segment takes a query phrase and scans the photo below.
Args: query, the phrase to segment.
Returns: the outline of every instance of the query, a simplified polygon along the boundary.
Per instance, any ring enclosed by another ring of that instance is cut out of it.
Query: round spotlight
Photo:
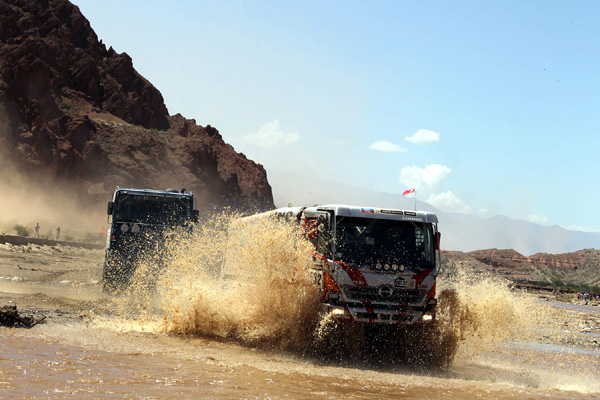
[[[125,233],[129,231],[129,226],[126,224],[122,224],[120,228],[121,232]]]
[[[381,263],[377,263],[376,266],[375,266],[377,270],[381,270],[383,266],[382,265]]]
[[[389,264],[385,264],[384,266],[384,270],[387,271],[391,270],[390,269],[390,265]]]
[[[399,270],[398,269],[398,265],[397,264],[393,264],[392,266],[392,270],[395,271]]]
[[[139,233],[141,229],[139,225],[138,224],[134,224],[131,229],[132,233]]]

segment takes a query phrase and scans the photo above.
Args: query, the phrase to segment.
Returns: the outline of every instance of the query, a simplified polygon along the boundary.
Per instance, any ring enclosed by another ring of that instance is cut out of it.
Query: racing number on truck
[[[321,272],[317,271],[311,271],[310,273],[311,277],[311,281],[315,284],[319,286],[322,286],[323,276]]]

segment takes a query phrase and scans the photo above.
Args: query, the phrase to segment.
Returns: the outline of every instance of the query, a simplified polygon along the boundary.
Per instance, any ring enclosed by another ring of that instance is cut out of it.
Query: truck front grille
[[[382,322],[389,321],[398,322],[396,321],[405,322],[410,322],[412,319],[412,315],[409,314],[399,315],[382,314],[363,312],[358,312],[356,315],[357,319],[362,320],[367,319],[375,321],[380,321]]]
[[[390,289],[382,291],[377,287],[353,286],[348,286],[343,288],[345,296],[351,300],[390,303],[413,304],[422,301],[426,293],[422,290]]]

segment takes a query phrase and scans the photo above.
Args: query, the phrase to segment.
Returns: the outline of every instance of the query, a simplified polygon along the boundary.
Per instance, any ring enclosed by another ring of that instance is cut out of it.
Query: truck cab
[[[320,288],[321,302],[326,311],[336,320],[386,324],[411,325],[430,325],[434,323],[436,307],[436,279],[440,264],[438,220],[435,214],[428,212],[342,205],[324,205],[311,207],[288,207],[272,211],[273,215],[301,224],[304,237],[314,245],[313,262],[311,268],[312,281]]]
[[[107,236],[103,274],[103,281],[104,289],[111,292],[125,287],[130,281],[136,269],[138,263],[143,257],[147,260],[160,261],[166,232],[172,232],[179,228],[181,232],[191,232],[192,224],[198,221],[198,210],[194,209],[194,198],[192,192],[186,193],[185,188],[179,191],[174,189],[161,190],[141,189],[122,189],[117,187],[113,195],[112,200],[108,202],[107,212],[110,226],[107,232]]]

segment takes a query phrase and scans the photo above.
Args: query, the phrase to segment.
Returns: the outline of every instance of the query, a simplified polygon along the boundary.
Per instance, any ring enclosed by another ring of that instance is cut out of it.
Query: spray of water
[[[538,337],[540,324],[548,319],[549,310],[534,297],[513,291],[509,282],[501,278],[467,270],[459,270],[454,275],[440,278],[439,283],[442,289],[439,299],[437,334],[442,340],[442,347],[450,347],[455,358],[462,361],[470,359],[484,352],[488,352],[509,341],[528,341]]]
[[[318,354],[343,360],[376,362],[380,359],[392,360],[393,365],[412,363],[425,366],[448,366],[453,359],[465,360],[490,350],[510,340],[527,340],[535,335],[538,324],[546,315],[545,309],[533,298],[519,295],[511,291],[506,281],[462,270],[450,277],[441,277],[438,284],[441,290],[437,323],[434,327],[375,327],[337,322],[321,312],[318,289],[310,281],[308,271],[311,261],[310,244],[302,239],[296,226],[268,218],[242,219],[237,216],[224,214],[199,227],[190,237],[174,231],[166,242],[159,261],[151,260],[141,261],[132,283],[132,296],[126,308],[141,310],[135,316],[145,329],[177,334],[196,334],[232,339],[248,345]]]
[[[174,240],[167,245],[169,256],[168,268],[163,272],[157,284],[157,290],[163,321],[163,330],[169,333],[189,333],[236,339],[246,344],[289,349],[306,347],[318,318],[318,290],[308,282],[308,267],[310,260],[310,245],[301,239],[297,227],[267,218],[247,221],[236,216],[221,215],[198,229],[191,237],[184,240]]]

